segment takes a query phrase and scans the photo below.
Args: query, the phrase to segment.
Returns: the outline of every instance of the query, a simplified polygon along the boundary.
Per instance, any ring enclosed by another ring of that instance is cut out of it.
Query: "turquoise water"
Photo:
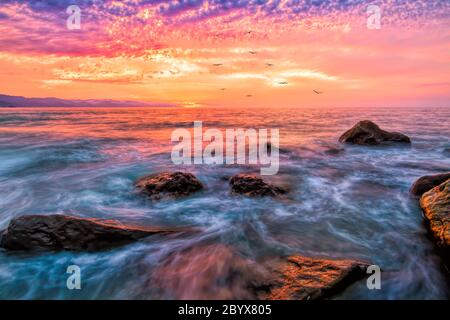
[[[410,186],[419,176],[450,170],[450,109],[417,108],[413,109],[284,109],[272,110],[250,109],[180,109],[176,108],[134,109],[16,109],[0,109],[0,229],[6,228],[11,219],[20,215],[62,213],[86,217],[116,219],[129,224],[171,226],[198,226],[202,231],[193,235],[171,238],[150,238],[122,247],[100,253],[45,253],[37,254],[0,252],[0,299],[168,299],[247,298],[249,293],[245,285],[246,275],[274,257],[291,254],[338,258],[357,258],[371,261],[383,269],[381,290],[368,290],[363,279],[334,298],[341,299],[447,299],[449,290],[448,275],[427,234],[417,200],[408,195]],[[230,195],[227,183],[223,178],[239,172],[256,170],[248,166],[201,165],[180,167],[172,164],[170,134],[176,128],[193,128],[193,121],[203,121],[204,128],[280,128],[280,148],[288,151],[281,154],[280,174],[269,178],[291,189],[288,199],[250,199]],[[165,170],[186,170],[195,174],[207,187],[202,191],[185,199],[150,202],[133,192],[133,183],[139,176]],[[411,146],[376,147],[342,146],[336,142],[340,134],[363,118],[373,120],[385,129],[404,132],[414,141]],[[74,263],[82,269],[82,290],[68,290],[66,268]],[[338,147],[346,150],[330,155],[327,150]]]

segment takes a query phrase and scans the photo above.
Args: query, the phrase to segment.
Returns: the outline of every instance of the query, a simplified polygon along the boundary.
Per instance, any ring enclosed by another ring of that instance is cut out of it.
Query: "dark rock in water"
[[[16,218],[11,221],[7,229],[4,231],[0,241],[0,247],[10,250],[52,250],[95,251],[123,245],[151,235],[180,233],[188,229],[174,229],[152,228],[122,225],[117,221],[75,217],[63,215],[28,215]]]
[[[138,191],[156,200],[163,198],[175,198],[189,195],[203,188],[202,184],[192,173],[179,172],[169,173],[165,172],[165,173],[154,174],[140,178],[135,184]]]
[[[410,138],[402,133],[392,132],[388,132],[383,130],[379,128],[379,126],[372,122],[367,120],[358,122],[354,127],[344,133],[338,140],[342,143],[346,143],[362,145],[377,145],[385,143],[393,142],[404,143],[411,143]]]
[[[330,148],[325,150],[324,153],[328,155],[337,155],[345,151],[345,150],[341,148],[337,148],[331,147]]]
[[[277,186],[274,186],[265,182],[261,177],[255,175],[247,174],[237,174],[230,179],[230,183],[232,192],[236,194],[240,194],[248,196],[278,196],[287,193],[287,190]]]
[[[287,154],[292,153],[289,150],[282,148],[274,146],[269,142],[265,144],[268,152],[268,155],[272,154],[272,150],[275,149],[277,149],[280,155],[281,154]]]
[[[299,256],[291,256],[286,259],[278,261],[270,266],[267,276],[262,279],[253,282],[252,286],[256,292],[258,299],[277,300],[313,300],[326,298],[341,291],[354,282],[365,277],[367,268],[370,264],[366,262],[351,260],[331,260],[321,259]]]
[[[446,156],[450,157],[450,148],[447,148],[443,150],[443,154]]]
[[[449,179],[450,179],[450,172],[447,173],[427,176],[424,176],[418,179],[413,185],[411,189],[411,192],[413,195],[420,196],[424,193],[437,186]]]
[[[424,213],[425,218],[427,221],[431,232],[436,240],[438,247],[445,249],[449,253],[448,249],[450,248],[450,178],[443,183],[424,193],[420,199],[420,205]]]

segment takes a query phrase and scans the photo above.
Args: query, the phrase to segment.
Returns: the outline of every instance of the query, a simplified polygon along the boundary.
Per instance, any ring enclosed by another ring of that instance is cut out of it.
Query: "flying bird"
[[[215,63],[217,64],[213,64],[213,66],[221,66],[224,64],[220,63]]]
[[[275,65],[271,63],[266,63],[266,66],[271,67]]]
[[[250,54],[257,54],[257,51],[249,51]]]
[[[221,88],[222,89],[219,89],[223,91],[227,89],[225,88]]]
[[[253,95],[249,94],[247,94],[246,97],[253,97]]]
[[[278,84],[282,85],[286,85],[289,83],[285,81],[280,81],[282,82],[278,82]]]
[[[312,90],[317,94],[321,94],[324,92],[320,91]]]

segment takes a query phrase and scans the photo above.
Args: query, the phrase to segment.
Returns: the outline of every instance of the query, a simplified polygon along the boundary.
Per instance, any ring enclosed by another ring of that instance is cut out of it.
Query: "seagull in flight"
[[[317,94],[321,94],[324,92],[320,91],[312,90]]]

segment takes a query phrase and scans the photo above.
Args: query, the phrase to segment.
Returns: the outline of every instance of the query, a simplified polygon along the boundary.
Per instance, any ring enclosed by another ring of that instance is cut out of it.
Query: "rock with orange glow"
[[[436,240],[438,246],[447,250],[449,249],[450,245],[450,178],[445,182],[423,194],[420,200],[420,205],[423,211],[431,232]]]
[[[171,173],[165,172],[142,177],[134,184],[139,192],[148,196],[155,201],[163,198],[176,198],[186,196],[202,189],[203,185],[193,174],[184,172],[177,172]]]
[[[287,190],[281,187],[272,185],[266,182],[260,177],[255,175],[247,174],[242,174],[233,175],[229,181],[231,188],[232,193],[236,194],[240,194],[253,197],[258,196],[278,196],[287,193]]]
[[[312,300],[326,298],[341,291],[354,282],[365,277],[367,268],[370,264],[365,262],[352,260],[333,260],[321,259],[299,256],[291,256],[286,259],[277,261],[270,266],[268,274],[263,280],[256,281],[253,285],[255,288],[259,299],[276,300]]]
[[[418,179],[413,185],[411,189],[411,192],[413,195],[420,196],[431,189],[439,185],[449,179],[450,179],[450,172],[447,173],[427,176],[424,176]]]
[[[354,126],[343,134],[339,139],[340,143],[345,143],[363,145],[376,145],[388,143],[392,142],[405,143],[411,143],[410,138],[402,133],[384,131],[377,125],[371,121],[367,120],[359,122]]]
[[[81,218],[63,215],[27,215],[13,219],[10,223],[7,229],[3,231],[0,242],[0,247],[10,250],[52,250],[95,251],[123,245],[151,235],[164,235],[187,231],[183,229],[174,229],[152,228],[124,225],[116,221],[87,218]]]

